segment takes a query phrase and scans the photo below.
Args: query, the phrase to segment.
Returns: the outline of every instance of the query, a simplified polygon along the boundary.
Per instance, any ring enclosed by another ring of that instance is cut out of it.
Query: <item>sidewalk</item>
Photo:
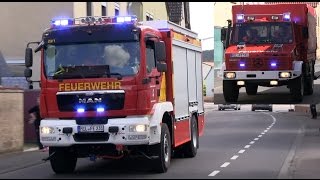
[[[291,162],[289,169],[289,173],[288,178],[299,179],[312,179],[316,178],[319,179],[320,177],[319,168],[320,170],[320,130],[319,132],[320,124],[320,118],[318,115],[318,119],[313,119],[309,118],[305,120],[300,142],[297,146],[294,157]],[[306,114],[306,117],[311,117],[311,114]]]

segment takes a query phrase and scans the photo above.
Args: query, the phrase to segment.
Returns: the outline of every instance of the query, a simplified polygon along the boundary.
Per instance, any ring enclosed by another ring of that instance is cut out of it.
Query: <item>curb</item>
[[[278,175],[277,179],[293,179],[294,173],[294,168],[293,170],[295,156],[297,148],[301,143],[302,141],[302,139],[305,133],[305,125],[299,129],[299,132],[295,139],[294,143],[293,143],[289,152],[286,158]]]

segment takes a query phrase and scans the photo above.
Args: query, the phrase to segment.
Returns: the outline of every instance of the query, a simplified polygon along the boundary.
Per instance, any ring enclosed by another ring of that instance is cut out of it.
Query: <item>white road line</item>
[[[225,162],[224,164],[219,167],[226,167],[231,163],[229,162]]]
[[[250,146],[251,145],[247,145],[243,148],[249,148]]]
[[[239,156],[238,155],[234,155],[231,159],[232,160],[236,160]]]
[[[266,133],[262,132],[261,134],[264,135]]]
[[[258,138],[253,139],[256,141],[260,139]]]
[[[239,153],[244,153],[246,151],[243,149],[238,152]]]
[[[267,132],[269,130],[264,130],[264,132]]]
[[[257,136],[260,138],[263,136],[261,135]]]
[[[248,144],[254,144],[255,142],[256,141],[252,141]]]
[[[38,148],[34,147],[36,148],[30,148],[23,151],[24,152],[35,151],[40,149]]]
[[[216,170],[214,171],[207,176],[215,176],[221,171]]]

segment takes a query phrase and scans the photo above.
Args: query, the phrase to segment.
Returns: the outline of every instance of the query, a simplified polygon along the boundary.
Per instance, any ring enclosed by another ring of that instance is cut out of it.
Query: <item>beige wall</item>
[[[0,50],[3,54],[4,58],[8,59],[12,59],[17,58],[24,59],[25,48],[28,42],[33,41],[39,41],[44,30],[49,27],[52,19],[58,17],[72,17],[73,12],[72,3],[70,2],[18,2],[20,3],[12,2],[1,2],[0,9],[0,20],[1,24],[0,43]]]
[[[319,61],[320,57],[320,6],[317,6],[317,8],[315,8],[317,16],[317,25],[316,29],[317,39],[317,58]]]
[[[153,15],[154,20],[168,20],[167,12],[165,2],[143,2],[143,21],[146,21],[146,16],[147,12]]]
[[[227,26],[227,21],[228,19],[232,19],[232,6],[234,5],[236,5],[229,2],[216,2],[214,6],[214,26],[218,26],[222,27]],[[238,4],[241,2],[237,2]]]
[[[0,153],[16,151],[22,151],[24,142],[24,116],[23,111],[24,113],[23,107],[24,103],[23,96],[23,91],[19,90],[0,90],[0,95],[1,103],[6,105],[4,106],[0,106],[0,120],[1,124],[0,129],[1,134],[0,135]]]
[[[74,2],[74,8],[73,6],[74,12],[74,17],[84,17],[87,15],[86,12],[86,2]],[[92,2],[92,10],[93,16],[101,16],[102,14],[101,5],[102,7],[102,2]],[[115,14],[115,2],[106,2],[107,7],[107,16],[114,16]],[[121,15],[127,15],[127,2],[119,2],[120,14]]]

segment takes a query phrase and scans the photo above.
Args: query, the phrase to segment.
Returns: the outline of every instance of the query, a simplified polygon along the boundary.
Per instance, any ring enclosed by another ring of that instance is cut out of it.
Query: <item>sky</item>
[[[203,39],[202,42],[202,49],[204,50],[208,50],[213,49],[214,43],[213,37],[214,33],[214,15],[213,17],[214,9],[214,2],[190,2],[190,16],[191,30],[197,33],[198,33],[198,37],[199,39]]]

